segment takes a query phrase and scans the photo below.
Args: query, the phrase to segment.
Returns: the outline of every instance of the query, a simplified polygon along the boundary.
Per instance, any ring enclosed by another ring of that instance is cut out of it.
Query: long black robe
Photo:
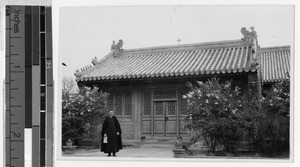
[[[122,147],[121,133],[122,133],[119,122],[115,116],[111,117],[113,118],[107,117],[106,118],[102,127],[101,138],[102,136],[101,145],[101,151],[105,153],[118,152]],[[107,143],[103,143],[104,134],[107,134],[107,138],[108,142]],[[117,135],[117,132],[119,132],[119,135]]]

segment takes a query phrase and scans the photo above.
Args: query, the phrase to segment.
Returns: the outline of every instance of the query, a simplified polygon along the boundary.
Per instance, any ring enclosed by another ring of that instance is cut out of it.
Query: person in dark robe
[[[116,157],[116,152],[123,148],[122,147],[121,132],[122,134],[121,128],[119,122],[115,116],[113,111],[111,111],[108,113],[108,117],[106,117],[104,122],[103,123],[101,135],[102,136],[101,145],[101,152],[108,153],[108,156],[111,156],[112,153],[114,157],[115,155]],[[104,138],[107,137],[107,141],[108,142],[104,143]]]

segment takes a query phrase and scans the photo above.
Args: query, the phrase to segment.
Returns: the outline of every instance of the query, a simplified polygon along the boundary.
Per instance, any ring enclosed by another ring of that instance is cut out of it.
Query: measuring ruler
[[[6,83],[6,134],[6,166],[16,166],[14,167],[24,166],[24,145],[25,113],[25,48],[25,23],[24,25],[25,20],[24,7],[19,7],[7,6],[6,9],[6,79],[5,77]]]
[[[53,142],[53,85],[52,62],[52,36],[51,7],[39,6],[6,6],[6,68],[5,81],[6,102],[5,125],[6,129],[5,138],[5,145],[6,152],[5,165],[18,167],[25,165],[25,154],[31,154],[30,166],[52,166]],[[30,146],[28,150],[28,143]]]

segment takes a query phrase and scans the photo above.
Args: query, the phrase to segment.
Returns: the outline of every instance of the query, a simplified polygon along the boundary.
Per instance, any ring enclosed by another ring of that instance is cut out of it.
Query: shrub
[[[289,151],[289,137],[290,111],[289,113],[290,105],[290,91],[289,80],[284,80],[286,81],[279,82],[273,85],[271,89],[264,92],[265,96],[262,99],[262,107],[261,111],[260,118],[257,123],[254,133],[254,143],[257,150],[263,153],[268,156],[275,156],[284,152]]]
[[[187,128],[199,130],[205,141],[206,146],[213,152],[218,148],[223,148],[227,152],[235,152],[237,147],[242,139],[244,126],[241,123],[240,115],[243,111],[242,104],[242,96],[239,88],[235,87],[234,89],[230,81],[226,81],[225,83],[220,83],[218,79],[214,78],[204,83],[202,82],[198,82],[195,84],[188,83],[191,90],[188,94],[184,96],[188,102],[188,106],[187,110],[190,114],[185,120]]]
[[[248,141],[249,149],[253,149],[268,156],[275,156],[289,151],[290,105],[290,91],[289,80],[287,80],[274,84],[270,90],[266,90],[262,93],[266,95],[260,99],[258,89],[256,84],[250,84],[249,92],[250,96],[242,96],[239,88],[232,86],[231,82],[220,83],[218,79],[214,78],[204,83],[202,82],[196,82],[196,84],[189,83],[190,92],[184,96],[188,102],[187,110],[189,114],[185,120],[186,124],[186,128],[198,131],[204,139],[206,145],[210,151],[215,152],[218,148],[230,153],[235,153],[241,141]]]
[[[95,147],[98,148],[100,145],[100,131],[101,125],[103,121],[104,116],[107,111],[107,93],[102,92],[96,87],[93,88],[85,87],[80,88],[78,93],[76,93],[71,96],[68,94],[64,95],[64,91],[63,94],[63,141],[69,138],[72,140],[79,140],[83,138],[87,138],[92,139]]]
[[[71,139],[74,143],[76,146],[81,139],[82,139],[82,135],[84,132],[84,127],[83,129],[84,121],[82,118],[74,116],[68,115],[64,115],[62,119],[62,137],[63,145],[69,139]]]

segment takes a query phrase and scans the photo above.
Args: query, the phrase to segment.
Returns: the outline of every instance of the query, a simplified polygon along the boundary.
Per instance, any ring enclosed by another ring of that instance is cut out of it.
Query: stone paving
[[[174,149],[174,145],[168,144],[162,144],[158,145],[154,144],[145,144],[138,147],[126,147],[118,152],[116,155],[118,156],[116,157],[131,157],[150,158],[173,158],[173,154],[172,149]],[[64,154],[63,152],[63,156],[68,156],[93,157],[107,157],[107,154],[100,152],[100,149],[87,150],[79,149],[73,154]]]

